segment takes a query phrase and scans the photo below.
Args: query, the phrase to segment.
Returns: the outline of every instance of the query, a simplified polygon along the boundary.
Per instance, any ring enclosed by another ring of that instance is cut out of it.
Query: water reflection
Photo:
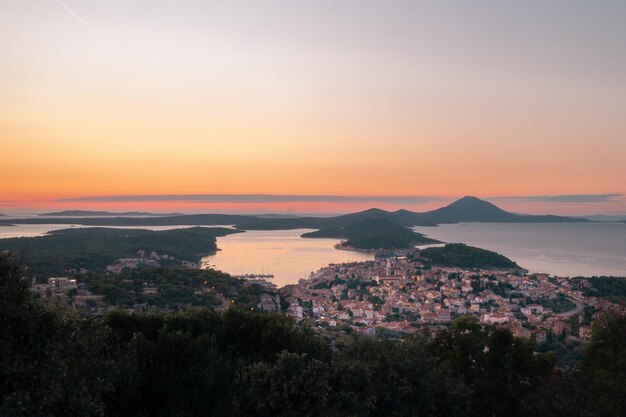
[[[203,258],[203,262],[215,268],[231,274],[239,275],[248,274],[274,274],[273,282],[279,286],[295,283],[301,278],[306,277],[312,272],[331,263],[339,263],[372,260],[374,255],[357,252],[338,250],[333,247],[340,241],[333,239],[304,239],[299,236],[311,230],[307,229],[263,231],[251,231],[217,238],[217,244],[220,249],[216,254]]]
[[[415,231],[445,242],[459,242],[498,252],[508,257],[532,272],[543,272],[563,276],[582,276],[605,275],[626,276],[626,223],[552,223],[542,224],[480,223],[442,224],[437,227],[414,227]]]

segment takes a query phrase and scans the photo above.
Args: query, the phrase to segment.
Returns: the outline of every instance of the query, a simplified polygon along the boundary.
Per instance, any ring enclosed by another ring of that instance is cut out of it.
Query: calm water
[[[461,224],[441,225],[437,227],[415,227],[414,230],[436,239],[446,242],[464,243],[501,253],[515,261],[521,266],[533,272],[544,272],[561,276],[582,276],[603,275],[626,276],[626,223],[578,223],[530,224],[490,223],[463,223]]]
[[[416,231],[445,242],[459,242],[495,251],[505,255],[532,272],[544,272],[559,276],[594,275],[607,275],[626,276],[626,224],[621,223],[559,224],[516,224],[466,223],[431,227],[415,227]],[[337,239],[304,239],[299,236],[308,230],[250,231],[218,238],[217,244],[221,251],[203,259],[206,263],[231,274],[259,273],[275,274],[274,282],[280,286],[297,282],[301,278],[330,263],[337,263],[370,260],[373,255],[334,249]],[[0,227],[0,238],[27,236],[40,236],[51,230],[65,229],[69,225],[20,225],[9,227]],[[174,229],[190,226],[156,226],[152,227],[136,227],[154,230]]]
[[[19,224],[14,226],[0,226],[0,238],[27,237],[31,237],[42,236],[51,231],[70,228],[93,227],[101,227],[99,226],[92,226],[48,224]],[[194,226],[167,225],[169,226],[106,226],[106,228],[133,229],[144,229],[157,231],[164,230],[168,230],[193,227]],[[229,226],[201,226],[204,227],[231,227]]]
[[[339,263],[372,260],[374,255],[334,249],[339,240],[333,239],[304,239],[299,235],[312,230],[301,229],[297,230],[265,231],[250,231],[217,238],[217,244],[221,251],[202,259],[212,267],[232,274],[259,273],[271,274],[275,276],[273,282],[279,286],[296,283],[301,278],[308,277],[310,273],[331,263]]]
[[[334,246],[340,241],[335,239],[302,239],[299,235],[312,230],[306,229],[298,230],[268,231],[251,231],[217,238],[217,245],[221,250],[216,254],[203,259],[204,263],[228,273],[235,274],[259,273],[272,274],[276,277],[272,281],[280,286],[295,283],[301,278],[306,277],[312,272],[331,263],[339,263],[369,260],[373,259],[373,255],[335,249]],[[0,227],[0,238],[42,236],[49,231],[69,228],[69,225],[43,224]],[[192,227],[190,226],[145,226],[129,227],[125,226],[120,228],[134,228],[154,230],[165,230]]]
[[[0,238],[28,237],[42,236],[49,231],[62,229],[70,227],[69,225],[43,224],[36,224],[32,225],[1,226],[0,227]]]

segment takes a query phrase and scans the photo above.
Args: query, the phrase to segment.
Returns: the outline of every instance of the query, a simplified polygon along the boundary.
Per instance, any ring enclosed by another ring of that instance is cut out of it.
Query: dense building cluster
[[[440,330],[457,317],[464,315],[475,315],[482,323],[507,327],[515,336],[534,337],[539,342],[545,341],[548,334],[586,339],[590,336],[594,310],[619,307],[603,299],[587,296],[568,279],[540,274],[528,274],[518,270],[484,270],[425,266],[422,262],[403,256],[382,258],[378,257],[374,261],[358,263],[328,265],[295,285],[284,287],[281,292],[289,303],[288,312],[296,321],[311,320],[321,327],[348,327],[366,334],[373,334],[378,329],[407,333],[426,328],[433,333]]]

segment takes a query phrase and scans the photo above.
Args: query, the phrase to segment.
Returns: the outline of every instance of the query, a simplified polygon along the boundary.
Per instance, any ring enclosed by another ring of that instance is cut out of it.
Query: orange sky
[[[484,197],[626,193],[626,57],[626,30],[618,16],[624,16],[624,6],[575,5],[563,10],[534,1],[518,5],[440,6],[400,2],[392,8],[377,2],[262,2],[235,2],[218,6],[199,1],[180,2],[111,0],[106,2],[76,0],[60,2],[27,0],[0,3],[0,146],[4,157],[0,169],[0,212],[28,208],[63,207],[182,210],[349,211],[364,204],[228,205],[177,203],[60,203],[54,201],[66,197],[147,194],[217,194],[429,195],[450,199],[470,194]],[[601,205],[524,203],[528,212],[626,212],[623,197]]]

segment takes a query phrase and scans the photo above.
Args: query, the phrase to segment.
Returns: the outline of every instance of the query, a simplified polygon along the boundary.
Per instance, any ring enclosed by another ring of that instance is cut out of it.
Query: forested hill
[[[522,269],[515,262],[504,256],[498,253],[462,244],[447,244],[443,247],[434,247],[425,249],[420,251],[420,256],[428,259],[435,265],[449,267],[492,269]]]
[[[194,228],[156,231],[137,229],[89,228],[65,229],[49,232],[46,236],[36,237],[0,239],[0,251],[8,250],[24,257],[31,272],[38,276],[52,276],[63,273],[68,269],[77,269],[84,268],[88,270],[101,271],[117,259],[135,257],[138,251],[144,251],[147,255],[154,251],[175,258],[173,262],[177,263],[181,261],[198,262],[202,256],[213,252],[217,249],[216,237],[240,232],[229,228],[212,228],[192,227]]]
[[[376,218],[363,220],[344,226],[323,229],[313,232],[303,234],[302,237],[309,238],[330,238],[345,239],[340,245],[347,248],[362,249],[403,249],[410,248],[417,244],[436,243],[437,241],[426,237],[409,229],[384,218]]]
[[[589,222],[590,220],[582,218],[577,218],[549,215],[524,215],[512,213],[506,211],[489,202],[470,196],[466,196],[444,207],[432,211],[421,213],[417,213],[416,220],[425,223],[443,224],[448,223],[471,222],[514,223],[551,223],[574,222]]]

